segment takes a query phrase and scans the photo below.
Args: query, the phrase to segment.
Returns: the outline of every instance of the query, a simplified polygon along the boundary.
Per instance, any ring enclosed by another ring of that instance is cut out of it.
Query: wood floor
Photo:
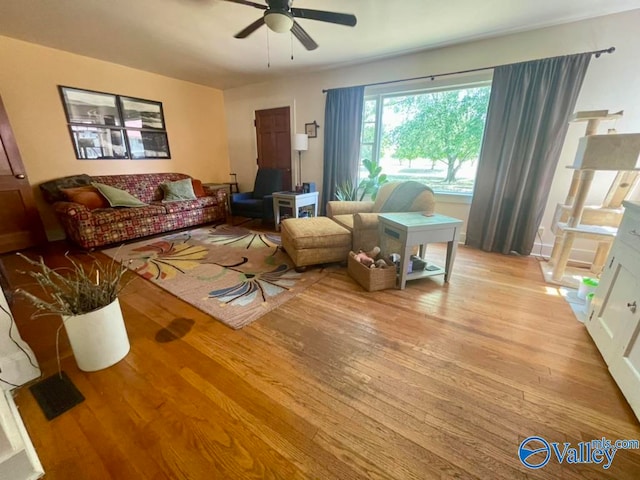
[[[405,291],[364,292],[341,268],[244,329],[235,332],[137,276],[120,298],[132,346],[127,358],[109,369],[92,373],[79,372],[64,340],[62,366],[87,400],[51,422],[46,420],[27,387],[17,391],[17,403],[47,474],[46,480],[117,479],[468,479],[640,479],[640,450],[619,450],[607,471],[600,465],[558,463],[554,458],[541,470],[527,470],[517,458],[520,441],[535,434],[551,442],[578,442],[596,439],[640,439],[640,426],[606,368],[589,335],[554,288],[544,283],[536,259],[503,256],[460,247],[450,285],[442,285],[442,278],[409,282]],[[21,335],[32,345],[48,376],[55,372],[55,318],[28,320],[26,306],[17,301],[14,306]],[[2,258],[14,285],[21,281],[15,256]],[[47,254],[50,262],[61,261],[60,248]],[[430,255],[440,259],[445,250],[430,245]]]

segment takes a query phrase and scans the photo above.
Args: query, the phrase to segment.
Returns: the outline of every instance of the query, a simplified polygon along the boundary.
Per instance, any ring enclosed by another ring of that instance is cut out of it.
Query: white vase
[[[113,365],[125,357],[130,349],[128,337],[118,299],[101,309],[80,315],[63,317],[64,325],[78,366],[81,370],[90,372],[104,369]]]

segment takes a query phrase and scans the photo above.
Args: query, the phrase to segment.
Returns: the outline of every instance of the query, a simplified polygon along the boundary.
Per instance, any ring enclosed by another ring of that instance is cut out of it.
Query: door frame
[[[285,107],[289,106],[290,118],[290,122],[291,146],[293,147],[293,136],[295,133],[296,126],[295,122],[296,114],[296,102],[295,97],[287,97],[289,98],[273,99],[267,99],[254,105],[251,110],[251,124],[253,128],[252,132],[253,142],[252,144],[253,148],[254,167],[252,179],[254,178],[258,168],[257,162],[258,152],[255,121],[256,119],[255,111],[262,110]],[[291,151],[291,186],[295,185],[295,178],[297,178],[297,162],[294,161],[293,149]]]
[[[10,239],[6,239],[3,232],[3,238],[0,248],[0,252],[5,253],[12,251],[24,249],[43,244],[48,240],[33,191],[33,187],[30,182],[10,120],[9,114],[3,101],[0,96],[0,136],[10,173],[2,175],[3,190],[6,181],[5,177],[11,177],[10,191],[18,192],[28,220],[29,230],[21,230],[8,233]],[[19,183],[14,186],[17,179]]]

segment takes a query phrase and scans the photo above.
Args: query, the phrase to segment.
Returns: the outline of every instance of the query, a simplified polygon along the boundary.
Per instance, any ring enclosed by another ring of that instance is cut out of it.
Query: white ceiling
[[[246,39],[236,39],[232,36],[261,16],[262,11],[252,7],[218,0],[0,0],[0,34],[6,36],[222,89],[268,80],[281,75],[315,70],[458,43],[640,8],[640,0],[294,0],[295,7],[356,14],[358,22],[354,28],[308,20],[298,20],[320,47],[314,51],[308,52],[293,38],[293,61],[291,57],[292,42],[290,34],[274,34],[264,26]],[[270,51],[270,68],[268,68],[267,44]]]

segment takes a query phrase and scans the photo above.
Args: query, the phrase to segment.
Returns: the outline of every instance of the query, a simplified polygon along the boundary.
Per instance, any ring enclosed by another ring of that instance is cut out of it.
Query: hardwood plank
[[[135,275],[120,299],[132,347],[126,359],[106,370],[90,373],[78,371],[63,333],[62,366],[86,397],[85,402],[48,423],[27,388],[18,390],[17,402],[49,479],[88,478],[198,478],[429,479],[464,478],[529,479],[635,479],[640,477],[640,450],[618,451],[611,468],[551,462],[541,470],[526,470],[516,456],[519,443],[530,435],[540,435],[549,441],[578,443],[605,436],[610,439],[640,439],[640,426],[608,372],[607,367],[583,326],[576,321],[566,301],[543,281],[536,259],[507,257],[460,247],[451,283],[444,285],[439,278],[409,282],[403,291],[364,292],[341,268],[239,332],[235,331]],[[21,335],[32,346],[47,376],[55,371],[55,317],[29,321],[30,309],[19,299],[11,303]],[[17,271],[26,267],[13,256],[2,256],[12,286],[26,281]],[[58,244],[39,250],[51,264],[63,265],[66,245]],[[178,318],[192,325],[180,338],[168,334]],[[429,246],[428,256],[435,261],[444,254],[440,246]],[[74,253],[80,261],[91,262],[90,255]]]

